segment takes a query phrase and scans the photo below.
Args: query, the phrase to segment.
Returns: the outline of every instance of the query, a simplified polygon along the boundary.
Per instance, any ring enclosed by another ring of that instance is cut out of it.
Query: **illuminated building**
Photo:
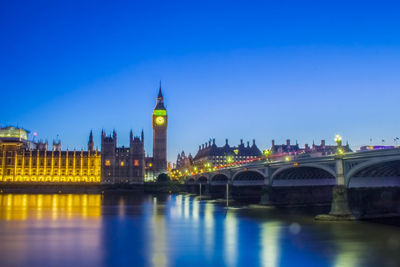
[[[211,166],[219,166],[227,164],[236,162],[249,160],[257,158],[263,155],[256,145],[254,139],[251,147],[249,142],[247,142],[247,146],[244,145],[243,140],[240,140],[240,144],[236,147],[231,147],[228,143],[228,139],[226,139],[225,145],[221,147],[216,146],[214,138],[213,140],[200,146],[198,151],[193,160],[193,164],[197,166],[203,167],[204,164],[210,164],[210,166],[206,166],[207,168]]]
[[[160,86],[156,104],[156,106],[153,111],[152,119],[153,135],[153,149],[152,170],[155,175],[167,171],[167,132],[168,118],[167,111],[164,105],[164,100],[161,89],[161,83]]]
[[[156,104],[152,115],[153,137],[153,157],[145,156],[144,143],[144,135],[142,130],[141,137],[133,137],[132,130],[130,136],[130,147],[117,147],[117,135],[114,130],[112,135],[107,136],[102,131],[101,146],[102,181],[105,183],[141,183],[154,180],[158,174],[167,171],[167,130],[168,118],[166,109],[164,105],[162,92],[160,86]]]
[[[39,182],[56,183],[99,183],[101,175],[100,166],[100,153],[93,149],[93,140],[92,133],[90,134],[88,151],[61,151],[61,142],[53,142],[53,149],[49,152],[47,142],[39,142],[35,143],[28,140],[28,131],[20,128],[12,127],[0,128],[0,182],[26,182],[35,183]]]
[[[94,149],[93,135],[91,131],[90,133],[87,151],[62,151],[60,141],[53,142],[53,148],[49,150],[48,143],[43,141],[35,142],[28,140],[28,131],[20,128],[12,127],[0,128],[0,182],[39,182],[62,183],[106,183],[110,184],[119,183],[143,183],[146,176],[151,181],[160,173],[167,171],[167,130],[168,118],[160,86],[156,104],[152,114],[153,134],[153,157],[145,157],[144,142],[144,133],[134,137],[131,130],[129,147],[117,147],[117,135],[115,131],[108,137],[102,130],[101,139],[101,153]]]
[[[189,168],[193,163],[193,158],[191,154],[188,155],[190,156],[186,156],[184,151],[183,151],[179,154],[178,154],[176,163],[175,167],[176,169]]]

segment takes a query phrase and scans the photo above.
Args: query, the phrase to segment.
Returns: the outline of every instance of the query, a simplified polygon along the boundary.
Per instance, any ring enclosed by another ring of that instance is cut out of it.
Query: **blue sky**
[[[20,125],[38,133],[39,138],[51,140],[59,135],[65,149],[86,147],[89,131],[93,129],[98,146],[102,127],[108,132],[117,129],[119,145],[127,145],[130,128],[137,134],[144,128],[147,153],[152,154],[151,112],[154,107],[159,81],[162,80],[166,105],[169,113],[168,158],[174,162],[179,151],[196,153],[198,145],[214,137],[221,146],[228,137],[231,144],[237,144],[242,137],[246,141],[254,138],[261,149],[269,146],[272,138],[282,144],[289,138],[302,144],[325,139],[332,144],[335,133],[339,133],[355,148],[365,144],[383,144],[394,144],[393,138],[400,136],[400,74],[400,4],[388,1],[287,1],[63,1],[2,1],[0,5],[0,84],[2,100],[0,106],[0,125]]]

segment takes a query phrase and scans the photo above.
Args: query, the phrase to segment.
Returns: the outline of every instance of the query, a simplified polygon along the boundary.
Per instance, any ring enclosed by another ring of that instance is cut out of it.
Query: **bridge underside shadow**
[[[186,183],[185,186],[186,190],[188,193],[192,193],[193,194],[198,193],[197,189],[198,185],[197,186],[196,182],[194,178],[189,178]]]
[[[332,198],[332,191],[336,181],[335,176],[331,173],[323,169],[314,167],[292,167],[276,173],[273,177],[271,186],[264,189],[261,203],[265,204],[284,205],[330,205]]]
[[[358,218],[364,218],[386,215],[400,215],[400,160],[392,161],[379,163],[368,166],[358,171],[348,179],[348,199],[350,211]]]
[[[209,187],[209,192],[212,198],[225,198],[226,196],[226,185],[228,184],[229,180],[229,179],[226,175],[222,174],[218,174],[214,176],[211,179]]]
[[[258,203],[260,202],[265,179],[263,175],[255,171],[245,171],[238,174],[234,177],[230,192],[232,198],[239,202],[254,203]]]

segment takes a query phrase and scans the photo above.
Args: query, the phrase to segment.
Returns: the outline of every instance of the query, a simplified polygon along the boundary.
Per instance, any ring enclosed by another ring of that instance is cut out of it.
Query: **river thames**
[[[234,205],[226,208],[225,203],[202,199],[188,195],[115,195],[13,194],[2,194],[0,198],[0,266],[342,266],[400,266],[400,228],[397,222],[384,223],[370,222],[318,222],[313,219],[314,215],[324,211],[324,207],[319,210],[299,208],[281,209],[247,205]]]

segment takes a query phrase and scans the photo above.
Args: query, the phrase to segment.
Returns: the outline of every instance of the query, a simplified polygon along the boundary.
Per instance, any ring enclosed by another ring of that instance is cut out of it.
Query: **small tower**
[[[137,182],[137,179],[143,179],[145,175],[145,153],[143,141],[137,136],[133,137],[131,134],[130,151],[131,165],[130,172],[130,176],[134,178]]]
[[[131,128],[130,133],[130,147],[132,151],[133,142],[134,138],[133,136],[133,132]]]
[[[112,135],[106,136],[106,135],[103,130],[102,132],[101,145],[101,158],[102,174],[102,178],[107,180],[115,176],[115,168],[117,163],[116,156],[116,144],[117,136],[115,130],[114,130]]]
[[[93,136],[92,129],[90,132],[88,144],[88,151],[93,152],[94,150],[94,145]]]
[[[60,153],[61,149],[61,142],[59,139],[58,141],[54,140],[53,141],[52,151],[59,151]]]

